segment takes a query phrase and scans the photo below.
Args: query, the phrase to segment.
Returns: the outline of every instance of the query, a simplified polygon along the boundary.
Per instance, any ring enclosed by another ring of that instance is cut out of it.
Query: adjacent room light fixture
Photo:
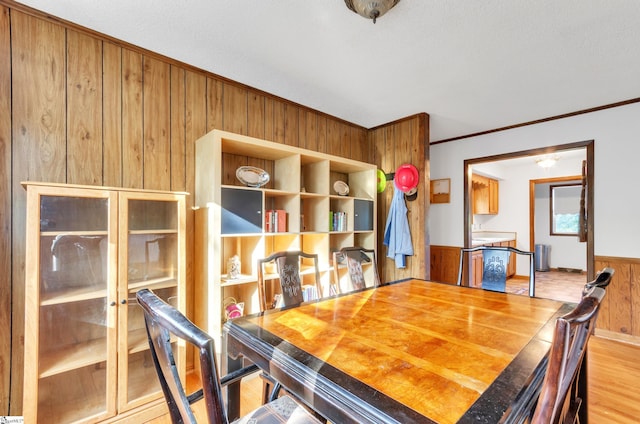
[[[382,16],[397,4],[401,0],[381,0],[377,1],[373,0],[345,0],[345,3],[350,10],[368,19],[372,19],[374,24],[376,23],[376,19]]]
[[[536,159],[536,161],[537,165],[544,168],[549,168],[555,165],[559,158],[556,156],[546,156]]]

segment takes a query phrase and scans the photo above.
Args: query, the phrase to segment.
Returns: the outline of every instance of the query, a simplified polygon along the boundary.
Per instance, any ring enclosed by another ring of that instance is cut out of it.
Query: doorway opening
[[[524,206],[525,200],[521,203],[517,217],[510,218],[518,221],[518,247],[523,250],[535,251],[535,246],[539,239],[545,240],[539,230],[537,239],[535,228],[536,205],[535,192],[536,185],[542,185],[544,180],[552,180],[556,178],[576,178],[576,172],[556,177],[546,177],[539,172],[534,174],[531,165],[536,157],[560,156],[578,151],[583,156],[587,171],[585,176],[586,186],[584,202],[586,221],[585,251],[586,261],[586,274],[582,273],[583,283],[589,281],[595,277],[594,262],[594,218],[593,209],[594,155],[593,140],[553,146],[465,160],[464,165],[464,221],[465,247],[472,247],[473,230],[478,230],[483,223],[490,227],[489,222],[504,222],[504,216],[497,220],[490,217],[488,221],[485,216],[476,216],[474,221],[472,198],[472,173],[485,168],[505,163],[516,166],[520,174],[526,174],[528,169],[531,175],[518,176],[526,179],[529,184],[529,199],[528,212]],[[496,216],[514,209],[509,207],[509,199],[501,196],[499,212]],[[558,274],[556,269],[545,275],[539,274],[540,285],[552,275],[569,277],[573,279],[576,275]],[[494,230],[498,229],[485,227],[483,229]],[[540,297],[549,297],[544,292]],[[559,300],[563,300],[563,296],[559,295]],[[469,276],[464,275],[466,282]]]

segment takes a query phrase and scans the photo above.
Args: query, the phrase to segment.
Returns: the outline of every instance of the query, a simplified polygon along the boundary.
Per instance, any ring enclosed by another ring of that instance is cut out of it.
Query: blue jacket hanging
[[[404,198],[404,193],[395,188],[386,224],[383,243],[388,247],[387,252],[387,257],[394,259],[397,268],[406,268],[406,255],[414,255],[407,213],[407,209]]]

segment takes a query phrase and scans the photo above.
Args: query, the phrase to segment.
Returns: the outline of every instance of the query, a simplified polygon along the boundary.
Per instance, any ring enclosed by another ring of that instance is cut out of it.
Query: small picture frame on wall
[[[445,178],[443,179],[435,179],[430,181],[431,194],[430,199],[431,204],[444,203],[450,203],[450,178]]]

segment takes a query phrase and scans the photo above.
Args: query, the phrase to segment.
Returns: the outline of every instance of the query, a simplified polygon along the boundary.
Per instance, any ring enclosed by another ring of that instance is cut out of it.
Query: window
[[[574,184],[554,185],[550,186],[550,215],[551,221],[550,235],[557,235],[578,236],[580,223],[579,217],[580,213],[581,184]]]

